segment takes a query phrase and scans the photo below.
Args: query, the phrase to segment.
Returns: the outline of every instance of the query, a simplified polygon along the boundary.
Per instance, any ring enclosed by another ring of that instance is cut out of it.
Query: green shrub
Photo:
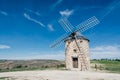
[[[45,66],[45,68],[48,68],[48,66]]]
[[[22,68],[22,65],[18,65],[14,68]]]

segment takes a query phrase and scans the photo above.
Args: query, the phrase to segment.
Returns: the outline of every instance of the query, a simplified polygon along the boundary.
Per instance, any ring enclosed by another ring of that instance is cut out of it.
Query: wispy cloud
[[[64,16],[68,17],[73,14],[74,10],[71,10],[67,9],[63,11],[58,12],[62,15],[60,16]]]
[[[50,53],[46,52],[42,53],[43,54],[39,53],[35,56],[31,56],[31,58],[29,57],[31,59],[37,59],[35,58],[40,59],[51,59],[60,60],[64,60],[65,58],[65,56],[64,51],[55,51],[51,52],[48,52]],[[33,55],[34,55],[34,54],[33,53]]]
[[[37,20],[32,18],[26,13],[24,13],[24,17],[27,19],[36,23],[43,27],[45,27],[45,26],[42,22],[38,21]]]
[[[116,45],[118,46],[114,46],[109,45],[105,46],[98,46],[90,49],[92,56],[91,54],[91,58],[95,58],[99,59],[102,58],[120,58],[120,46]]]
[[[103,15],[102,19],[103,19],[112,12],[115,8],[120,7],[120,1],[118,0],[119,1],[116,0],[114,1],[110,4],[110,5],[105,8],[105,10],[107,10],[105,14]]]
[[[12,48],[10,46],[6,45],[4,45],[0,44],[0,49],[7,49]]]
[[[25,10],[38,16],[42,16],[41,15],[39,12],[35,12],[35,11],[29,9],[25,9]]]
[[[51,7],[52,11],[55,7],[56,9],[56,6],[60,4],[63,0],[57,0]]]
[[[83,7],[78,7],[81,9],[86,9],[84,10],[91,9],[96,9],[105,8],[102,6],[85,6]]]
[[[1,14],[5,16],[9,15],[8,14],[8,13],[4,11],[0,11]]]
[[[49,30],[52,31],[54,31],[53,25],[49,24],[47,25]]]

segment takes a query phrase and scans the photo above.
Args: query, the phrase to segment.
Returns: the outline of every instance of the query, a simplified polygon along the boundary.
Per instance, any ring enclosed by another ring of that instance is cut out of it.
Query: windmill
[[[89,43],[88,45],[89,40],[83,36],[82,35],[81,33],[89,29],[90,28],[91,28],[100,23],[98,19],[94,16],[85,21],[79,24],[78,26],[74,27],[72,25],[67,19],[66,17],[63,17],[58,20],[60,21],[58,21],[63,28],[66,32],[66,34],[65,34],[55,41],[54,42],[51,46],[51,48],[55,47],[59,45],[63,42],[65,42],[65,57],[66,55],[65,61],[66,65],[66,69],[73,70],[81,70],[81,71],[85,70],[89,70],[90,65],[89,54]]]

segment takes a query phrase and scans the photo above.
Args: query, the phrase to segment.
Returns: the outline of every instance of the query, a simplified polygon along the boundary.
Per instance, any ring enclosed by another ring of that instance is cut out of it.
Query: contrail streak
[[[117,7],[119,6],[120,2],[120,1],[114,1],[112,4],[105,8],[108,9],[110,9],[104,14],[106,15],[103,15],[102,19],[101,17],[102,20],[108,15]]]

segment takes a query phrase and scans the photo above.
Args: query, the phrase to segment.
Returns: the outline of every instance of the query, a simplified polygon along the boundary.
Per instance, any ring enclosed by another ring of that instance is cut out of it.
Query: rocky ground
[[[6,72],[0,73],[0,80],[120,80],[120,74],[112,73],[99,72],[89,71],[74,71],[58,70],[44,70],[42,71],[26,71],[10,72]]]

